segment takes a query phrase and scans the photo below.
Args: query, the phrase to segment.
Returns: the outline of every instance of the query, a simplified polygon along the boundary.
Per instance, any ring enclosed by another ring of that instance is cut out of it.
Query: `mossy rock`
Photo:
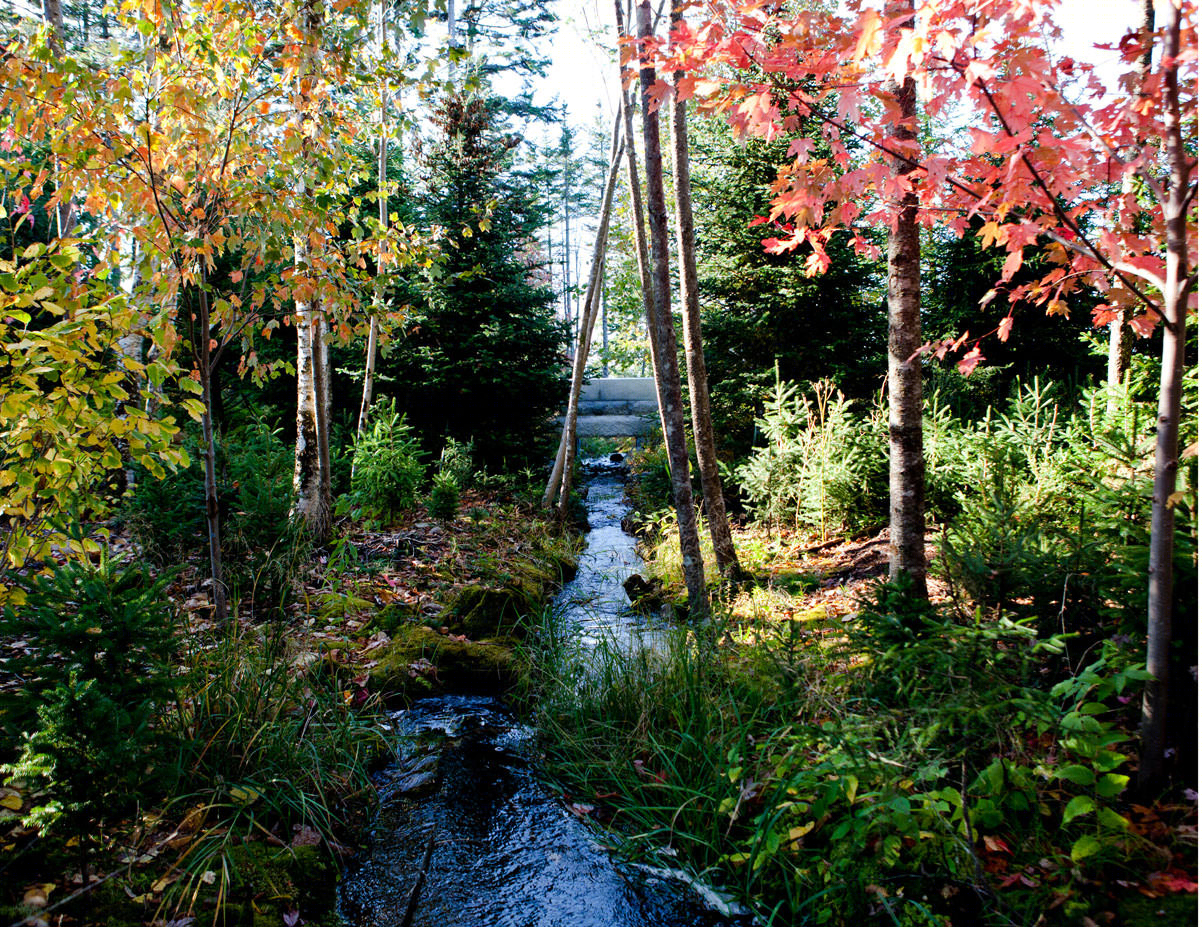
[[[461,587],[442,614],[441,619],[448,627],[474,638],[492,637],[520,631],[524,616],[538,608],[541,600],[541,589],[533,588],[521,582],[513,582],[501,587],[477,584]]]
[[[522,680],[522,668],[514,656],[509,641],[454,639],[423,627],[399,628],[392,642],[378,653],[376,666],[369,672],[372,689],[387,696],[415,697],[445,690],[494,693],[513,687]]]
[[[415,623],[421,616],[421,611],[416,604],[401,602],[393,602],[377,612],[368,624],[369,628],[373,630],[382,630],[391,635],[395,633],[399,628]]]
[[[317,846],[271,847],[259,842],[250,842],[232,849],[230,856],[231,867],[240,874],[241,884],[234,888],[226,913],[226,922],[277,927],[282,923],[284,914],[299,910],[306,924],[335,923],[334,912],[340,868],[326,851]]]
[[[482,638],[503,635],[524,637],[526,629],[525,617],[539,611],[550,594],[576,573],[576,559],[571,542],[548,539],[532,557],[519,557],[503,563],[487,562],[480,564],[485,580],[461,587],[440,617],[446,625],[471,637]]]

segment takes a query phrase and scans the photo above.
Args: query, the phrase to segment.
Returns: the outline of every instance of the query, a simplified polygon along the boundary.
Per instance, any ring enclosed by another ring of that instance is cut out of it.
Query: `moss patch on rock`
[[[539,610],[552,592],[576,573],[576,555],[573,541],[569,538],[548,536],[528,555],[505,560],[489,558],[475,564],[481,580],[459,587],[440,616],[444,624],[455,631],[477,639],[503,636],[524,637],[527,629],[526,617]]]
[[[513,639],[470,640],[461,635],[452,636],[440,634],[428,628],[412,626],[398,629],[391,642],[379,651],[376,665],[370,671],[370,686],[387,699],[410,698],[447,690],[491,693],[504,691],[518,685],[522,681],[523,669],[513,655]]]

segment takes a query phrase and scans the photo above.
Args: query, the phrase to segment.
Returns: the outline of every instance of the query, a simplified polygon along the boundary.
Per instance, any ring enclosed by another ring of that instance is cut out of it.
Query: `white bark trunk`
[[[581,331],[574,363],[568,404],[558,452],[543,498],[544,508],[550,508],[556,499],[565,495],[561,485],[571,480],[572,460],[575,449],[577,410],[596,317],[597,296],[603,277],[607,240],[615,186],[622,156],[622,139],[620,133],[620,120],[617,115],[612,141],[612,158],[607,178],[594,248],[590,282],[585,301],[587,317]],[[563,500],[559,507],[563,515],[565,507]]]
[[[310,275],[310,229],[302,228],[294,237],[294,256],[295,278],[306,291],[305,297],[296,299],[297,355],[297,438],[294,477],[294,514],[304,520],[315,540],[323,543],[329,534],[331,515],[331,490],[328,436],[330,402],[328,352],[325,323],[316,286]],[[309,101],[305,88],[314,71],[318,31],[322,15],[320,0],[307,0],[299,12],[301,30],[307,46],[300,75],[302,103],[299,118],[303,149],[310,145],[304,123],[313,117],[306,112]],[[299,183],[305,198],[311,194],[305,177]],[[308,170],[308,159],[302,154],[302,170]]]

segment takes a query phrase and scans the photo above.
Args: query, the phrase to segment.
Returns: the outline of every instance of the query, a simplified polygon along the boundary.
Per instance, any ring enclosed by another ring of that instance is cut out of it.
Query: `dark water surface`
[[[498,700],[485,696],[448,695],[421,701],[394,716],[403,759],[380,775],[380,809],[369,850],[340,888],[340,909],[346,923],[355,927],[713,927],[750,924],[752,920],[682,874],[619,862],[598,840],[592,828],[573,814],[538,776],[534,731],[516,720]],[[606,637],[616,646],[629,646],[655,631],[630,613],[620,583],[641,566],[633,539],[621,530],[623,473],[618,468],[595,465],[588,498],[590,528],[576,578],[562,590],[558,598],[569,634],[585,654]]]

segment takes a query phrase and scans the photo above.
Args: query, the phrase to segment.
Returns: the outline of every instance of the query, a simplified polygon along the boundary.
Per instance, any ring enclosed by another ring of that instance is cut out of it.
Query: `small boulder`
[[[639,574],[633,574],[623,582],[623,588],[632,604],[636,609],[653,611],[663,603],[663,587],[659,580],[648,580]]]

